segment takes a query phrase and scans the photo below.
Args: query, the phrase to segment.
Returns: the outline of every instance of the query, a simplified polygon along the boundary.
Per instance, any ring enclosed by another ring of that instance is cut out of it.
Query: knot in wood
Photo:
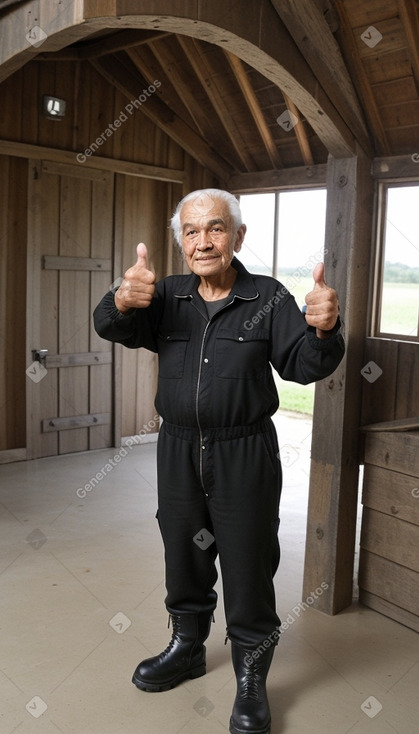
[[[339,177],[338,181],[338,185],[341,189],[342,188],[347,185],[348,181],[347,177],[344,175],[343,175]]]
[[[316,535],[319,540],[321,540],[324,536],[324,532],[319,526],[316,530]]]

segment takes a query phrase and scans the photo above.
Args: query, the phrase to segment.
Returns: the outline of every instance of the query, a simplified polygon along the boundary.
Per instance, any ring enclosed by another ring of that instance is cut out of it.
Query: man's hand
[[[153,272],[148,269],[147,254],[147,249],[144,243],[140,243],[137,247],[137,261],[135,265],[130,268],[125,272],[124,279],[115,294],[114,298],[116,306],[121,313],[126,313],[132,308],[145,308],[150,305],[155,289],[155,276]]]
[[[319,338],[327,338],[328,335],[324,333],[334,328],[338,317],[338,301],[337,294],[335,290],[327,286],[324,280],[324,263],[318,263],[313,270],[314,287],[312,291],[308,293],[305,299],[307,306],[305,315],[306,321],[309,325],[316,328],[316,333]]]

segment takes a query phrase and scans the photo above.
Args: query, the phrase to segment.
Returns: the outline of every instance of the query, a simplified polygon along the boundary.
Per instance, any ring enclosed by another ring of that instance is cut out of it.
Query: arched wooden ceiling
[[[213,0],[210,4],[191,0],[142,0],[78,0],[57,5],[41,0],[28,0],[17,3],[6,0],[0,26],[3,40],[0,62],[0,80],[33,58],[43,63],[54,58],[90,62],[107,80],[130,98],[157,78],[162,86],[143,108],[144,113],[216,175],[236,176],[326,162],[328,153],[341,158],[353,154],[358,144],[370,155],[397,155],[419,151],[419,25],[417,0],[291,0],[261,0],[244,3],[240,0]],[[38,44],[28,41],[27,34],[34,28],[41,28],[46,37]]]

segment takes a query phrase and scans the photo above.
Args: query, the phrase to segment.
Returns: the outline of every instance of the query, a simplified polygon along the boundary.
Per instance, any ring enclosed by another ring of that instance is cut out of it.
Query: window
[[[311,189],[286,192],[249,195],[240,196],[240,204],[244,221],[247,226],[246,236],[238,257],[250,272],[273,276],[281,281],[294,296],[300,308],[304,305],[306,294],[313,289],[312,271],[315,264],[323,260],[326,205],[326,189]],[[281,409],[306,414],[312,414],[314,399],[314,384],[306,385],[299,385],[281,380],[275,373],[275,378],[280,396]]]
[[[317,262],[323,261],[326,205],[326,189],[312,189],[277,193],[242,195],[240,201],[243,219],[247,226],[247,232],[242,249],[238,256],[248,270],[255,273],[270,275],[278,279],[293,293],[299,305],[303,306],[306,293],[312,289],[312,269]]]
[[[373,310],[373,335],[418,341],[419,332],[419,184],[412,185],[380,184],[379,204],[378,239],[376,270],[375,299]]]

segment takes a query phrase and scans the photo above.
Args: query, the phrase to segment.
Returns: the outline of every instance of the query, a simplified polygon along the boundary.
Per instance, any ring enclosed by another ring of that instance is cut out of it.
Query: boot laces
[[[252,659],[253,660],[246,665],[246,670],[243,682],[241,689],[240,697],[245,700],[250,699],[258,701],[259,699],[258,669],[256,661]]]

